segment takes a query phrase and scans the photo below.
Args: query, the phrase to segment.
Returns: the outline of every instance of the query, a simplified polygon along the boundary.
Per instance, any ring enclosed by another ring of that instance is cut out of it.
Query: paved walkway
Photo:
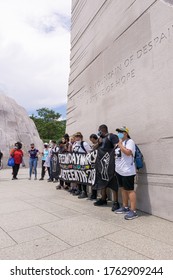
[[[89,259],[124,259],[128,260],[139,259],[158,259],[173,259],[173,223],[160,218],[143,213],[139,213],[139,218],[131,221],[124,220],[123,215],[116,215],[111,210],[111,202],[105,207],[97,207],[93,206],[93,202],[86,199],[81,200],[71,195],[67,192],[63,190],[55,190],[55,183],[48,183],[47,180],[41,181],[28,180],[28,169],[22,168],[19,172],[19,179],[15,181],[11,180],[11,169],[3,170],[0,171],[0,260],[29,259],[61,260],[70,259],[68,260],[78,259],[82,260]]]

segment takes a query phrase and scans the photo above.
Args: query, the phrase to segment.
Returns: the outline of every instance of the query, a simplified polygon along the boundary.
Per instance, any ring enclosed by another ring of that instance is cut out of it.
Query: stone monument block
[[[72,0],[71,57],[68,97],[67,120],[67,131],[70,135],[77,131],[81,131],[88,142],[89,134],[97,132],[99,125],[103,123],[108,125],[109,131],[115,133],[115,129],[120,126],[125,125],[129,128],[131,137],[139,146],[144,155],[145,167],[139,172],[137,188],[138,208],[144,211],[173,221],[173,131],[172,119],[173,115],[173,78],[173,12],[172,1],[135,0],[117,1],[119,0],[110,1]]]
[[[4,163],[7,162],[7,158],[9,157],[9,152],[11,148],[13,148],[15,142],[19,141],[22,142],[23,147],[22,148],[24,152],[27,164],[28,157],[28,153],[27,153],[30,148],[30,143],[34,143],[36,148],[40,149],[42,152],[43,143],[39,136],[38,132],[34,123],[29,117],[25,109],[19,105],[11,98],[3,94],[0,94],[0,148],[4,155],[4,160],[3,158]],[[4,166],[5,168],[5,163]]]

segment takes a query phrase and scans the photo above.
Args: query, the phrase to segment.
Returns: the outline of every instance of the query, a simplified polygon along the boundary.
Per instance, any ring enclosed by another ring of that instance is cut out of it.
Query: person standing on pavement
[[[98,136],[95,134],[91,134],[89,138],[92,144],[92,147],[91,145],[92,151],[93,151],[97,149],[99,145]],[[93,185],[92,187],[92,191],[91,195],[89,199],[92,200],[98,199],[97,198],[97,190],[93,188]]]
[[[136,193],[134,189],[134,179],[136,175],[136,169],[134,161],[135,151],[135,145],[134,141],[130,138],[129,134],[129,130],[126,126],[119,128],[116,129],[117,133],[118,131],[119,142],[115,151],[116,156],[115,161],[115,169],[119,187],[121,187],[122,199],[123,204],[121,208],[118,209],[114,212],[117,214],[125,214],[124,218],[128,220],[131,220],[138,217],[136,210]],[[128,201],[130,201],[130,209],[128,206]]]
[[[20,142],[16,142],[14,148],[11,150],[10,155],[10,156],[14,158],[14,162],[15,162],[14,166],[12,167],[13,171],[12,173],[13,175],[12,180],[14,180],[18,179],[17,177],[20,166],[20,165],[22,162],[23,158],[22,143]]]
[[[39,153],[38,149],[36,149],[34,144],[33,142],[30,146],[30,150],[28,151],[29,157],[29,180],[31,180],[32,173],[34,170],[34,174],[35,178],[33,179],[37,180],[37,170],[38,154]]]
[[[118,195],[118,185],[116,177],[114,173],[115,173],[115,165],[114,154],[114,150],[119,140],[117,135],[108,132],[108,127],[104,124],[103,124],[99,126],[98,131],[99,138],[98,155],[99,157],[99,153],[102,154],[98,162],[99,165],[101,170],[98,172],[99,180],[98,178],[94,187],[95,189],[100,190],[101,190],[101,199],[97,200],[94,204],[94,206],[102,206],[107,204],[107,188],[111,188],[112,192],[113,200],[112,209],[110,210],[114,211],[119,208]],[[112,159],[109,169],[111,169],[111,175],[107,179],[103,178],[103,174],[102,170],[108,172],[107,168],[107,162],[110,158]]]
[[[48,182],[52,182],[54,181],[53,174],[53,169],[52,171],[53,165],[53,155],[57,153],[59,149],[57,146],[56,142],[55,140],[51,140],[50,147],[49,156],[50,154],[50,179],[49,177]],[[55,179],[55,182],[57,182],[57,179]]]
[[[82,153],[86,154],[90,152],[91,152],[92,148],[91,147],[87,142],[83,141],[83,136],[81,132],[77,132],[74,134],[75,140],[75,141],[72,147],[72,151],[78,153]],[[74,195],[78,195],[78,198],[81,199],[86,198],[88,197],[87,192],[87,185],[81,184],[77,184],[78,189],[74,194]]]
[[[47,168],[49,176],[50,178],[50,164],[48,159],[49,157],[49,147],[48,143],[44,143],[44,148],[42,154],[42,163],[41,178],[38,180],[44,180],[44,177],[46,172],[46,168]]]

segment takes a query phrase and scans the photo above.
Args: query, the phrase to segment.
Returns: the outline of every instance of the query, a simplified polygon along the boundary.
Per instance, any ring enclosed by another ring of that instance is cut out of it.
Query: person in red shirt
[[[20,166],[20,165],[22,162],[23,157],[22,144],[20,142],[16,142],[18,143],[15,143],[15,147],[11,150],[10,155],[10,156],[14,158],[15,165],[11,168],[13,168],[13,176],[12,180],[14,180],[18,179],[17,176]]]

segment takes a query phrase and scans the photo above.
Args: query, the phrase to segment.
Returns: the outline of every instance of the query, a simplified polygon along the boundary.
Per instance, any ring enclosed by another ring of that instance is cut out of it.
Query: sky
[[[35,114],[36,110],[44,107],[55,110],[60,113],[64,118],[66,108],[70,62],[70,28],[71,6],[71,0],[0,0],[0,92],[14,99],[20,105],[25,108],[28,114]]]

